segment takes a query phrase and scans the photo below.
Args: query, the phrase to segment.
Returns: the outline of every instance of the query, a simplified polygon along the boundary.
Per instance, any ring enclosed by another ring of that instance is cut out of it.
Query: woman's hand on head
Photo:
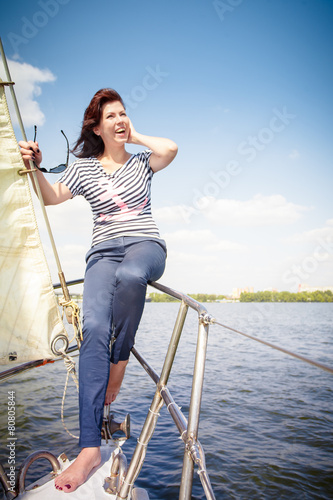
[[[41,165],[42,159],[42,153],[40,149],[39,148],[38,142],[28,141],[29,142],[21,141],[19,143],[21,155],[25,165],[27,169],[30,169],[30,165],[29,161],[34,161],[37,166]]]
[[[128,144],[136,144],[136,139],[137,133],[130,119],[128,119],[129,121],[129,131],[127,141]]]

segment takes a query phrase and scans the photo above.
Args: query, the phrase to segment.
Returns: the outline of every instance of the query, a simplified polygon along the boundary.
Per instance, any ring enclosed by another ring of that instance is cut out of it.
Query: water
[[[241,500],[256,499],[333,499],[333,455],[332,432],[333,428],[332,399],[333,376],[253,341],[215,325],[210,327],[199,437],[206,453],[206,463],[216,498]],[[65,377],[63,363],[59,362],[24,373],[1,384],[0,391],[3,407],[0,418],[1,461],[6,467],[8,458],[7,441],[7,394],[13,389],[16,393],[16,465],[17,469],[26,456],[37,449],[46,449],[57,455],[65,451],[71,460],[78,452],[77,441],[66,434],[60,419],[60,409]],[[223,323],[321,362],[332,366],[333,342],[333,304],[306,303],[280,304],[227,303],[223,304],[208,304],[208,310]],[[151,500],[169,500],[178,498],[184,446],[164,406],[154,435],[149,444],[146,460],[136,485],[149,489]],[[122,449],[130,460],[156,387],[132,356],[121,392],[112,408],[119,418],[130,412],[132,436]],[[156,371],[160,371],[179,305],[175,303],[147,303],[137,338],[136,348],[151,364]],[[187,417],[197,332],[197,314],[189,311],[179,349],[169,383],[171,393]],[[73,433],[77,433],[77,398],[75,385],[71,381],[65,407],[66,425]],[[47,462],[41,461],[34,465],[29,476],[30,482],[48,471]],[[198,476],[195,472],[192,499],[205,499]]]

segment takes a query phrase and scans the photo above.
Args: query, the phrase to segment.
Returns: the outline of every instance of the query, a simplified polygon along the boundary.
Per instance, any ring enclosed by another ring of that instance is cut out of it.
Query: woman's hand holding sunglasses
[[[32,161],[35,165],[38,168],[42,161],[42,153],[40,149],[39,148],[38,142],[31,141],[27,142],[23,141],[20,141],[19,144],[22,157],[26,168],[30,170],[30,161]]]
[[[24,142],[26,141],[20,141],[19,144],[21,151],[22,157],[24,161],[26,168],[30,170],[30,161],[32,161],[37,169],[45,173],[61,173],[67,168],[69,159],[69,144],[68,140],[66,136],[62,130],[61,131],[66,140],[67,146],[67,154],[66,163],[61,164],[48,170],[40,166],[42,161],[42,154],[36,141],[37,130],[37,126],[34,126],[35,133],[34,134],[34,141]]]

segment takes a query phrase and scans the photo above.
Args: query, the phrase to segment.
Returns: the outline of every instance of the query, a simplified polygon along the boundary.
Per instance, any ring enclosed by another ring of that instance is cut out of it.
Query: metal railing
[[[147,447],[155,429],[161,407],[165,404],[174,422],[185,445],[182,474],[179,496],[179,500],[191,500],[194,464],[198,466],[198,472],[207,500],[216,499],[206,469],[204,452],[198,438],[198,431],[205,365],[209,325],[213,319],[202,305],[190,297],[153,281],[151,286],[181,301],[179,309],[160,376],[159,377],[153,369],[133,346],[132,350],[133,354],[156,384],[156,390],[133,455],[122,487],[117,498],[126,499],[130,490],[139,474],[145,458]],[[189,306],[198,313],[198,334],[190,403],[189,407],[188,422],[183,414],[173,399],[167,387],[168,381],[188,310]]]

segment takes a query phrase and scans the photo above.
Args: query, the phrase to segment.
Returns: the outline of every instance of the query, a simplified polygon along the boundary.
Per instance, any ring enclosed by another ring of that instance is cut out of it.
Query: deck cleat
[[[104,407],[104,414],[102,428],[101,432],[102,438],[107,442],[111,439],[116,432],[121,431],[125,436],[125,440],[129,439],[130,435],[130,416],[128,413],[123,421],[124,422],[118,422],[114,420],[114,416],[110,412],[110,405]]]

